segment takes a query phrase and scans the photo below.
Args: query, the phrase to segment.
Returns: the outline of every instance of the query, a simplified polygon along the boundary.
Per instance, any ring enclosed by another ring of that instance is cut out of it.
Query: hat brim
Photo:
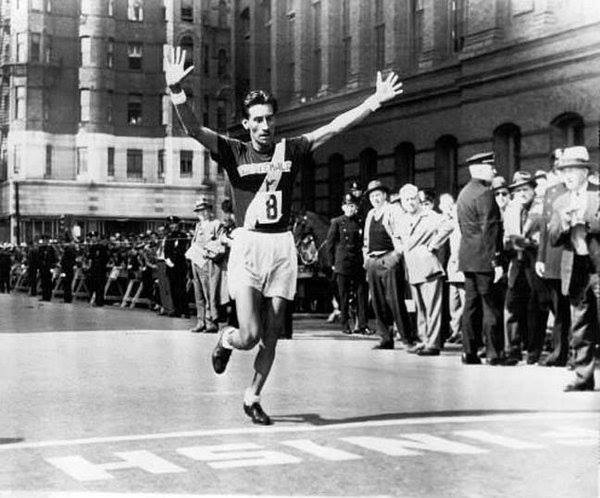
[[[555,166],[555,169],[559,170],[567,168],[573,168],[590,169],[590,170],[599,168],[598,167],[598,165],[594,163],[589,162],[585,163],[579,162],[569,162],[565,163],[559,163],[559,164]]]
[[[511,191],[522,186],[527,185],[531,186],[534,189],[537,184],[537,183],[534,179],[530,179],[532,180],[529,180],[518,182],[511,184],[507,187],[509,191]]]
[[[379,190],[384,192],[387,194],[391,193],[390,192],[389,188],[385,186],[381,185],[367,190],[365,191],[365,195],[367,196],[372,192]]]

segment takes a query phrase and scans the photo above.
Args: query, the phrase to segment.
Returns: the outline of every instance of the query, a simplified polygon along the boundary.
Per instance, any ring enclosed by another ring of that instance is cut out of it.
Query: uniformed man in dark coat
[[[100,307],[104,305],[104,295],[107,278],[107,267],[109,259],[109,253],[106,239],[100,240],[97,232],[93,231],[88,234],[90,243],[88,256],[90,261],[89,275],[90,283],[90,292],[95,294],[94,306]]]
[[[353,331],[349,324],[349,302],[352,291],[356,301],[357,316],[356,332],[366,334],[370,333],[367,326],[366,308],[367,304],[367,287],[362,255],[363,233],[362,227],[358,214],[358,199],[351,194],[345,194],[342,206],[343,215],[332,219],[326,241],[326,245],[329,255],[329,261],[333,262],[332,270],[334,272],[339,291],[342,332],[350,335]]]
[[[180,227],[181,221],[179,217],[171,215],[168,219],[170,229],[165,242],[164,253],[165,260],[167,267],[167,274],[170,284],[173,303],[175,310],[173,315],[189,318],[189,313],[188,300],[186,292],[187,268],[187,262],[185,254],[189,246],[189,239],[187,234]]]
[[[364,227],[367,215],[371,208],[372,207],[367,195],[363,194],[363,192],[358,182],[356,181],[352,181],[350,189],[350,194],[354,196],[358,201],[357,217],[361,224],[361,226],[364,230]]]
[[[569,355],[570,306],[568,296],[563,295],[561,291],[561,269],[562,247],[553,247],[548,236],[548,226],[552,216],[553,206],[556,199],[568,191],[560,176],[560,170],[555,169],[562,150],[558,149],[552,154],[553,170],[547,176],[548,185],[543,200],[542,223],[540,233],[539,249],[535,266],[537,274],[542,278],[548,292],[550,308],[554,316],[554,323],[552,331],[552,353],[540,363],[545,366],[566,366]]]
[[[486,334],[486,353],[488,364],[501,364],[503,345],[501,312],[493,298],[492,284],[502,277],[503,269],[496,261],[502,247],[502,222],[500,213],[491,189],[491,183],[494,176],[493,153],[485,153],[473,156],[467,160],[472,180],[460,191],[457,202],[457,215],[462,237],[459,252],[459,270],[465,274],[465,305],[463,315],[463,342],[464,352],[462,358],[463,363],[472,364],[482,363],[477,355],[477,347],[481,342],[480,333]]]
[[[0,248],[0,293],[10,293],[10,274],[12,266],[12,258],[10,250],[7,244]]]
[[[42,242],[39,248],[39,267],[42,295],[41,300],[46,301],[51,301],[52,291],[53,270],[57,262],[57,257],[56,252],[52,244],[50,244],[48,235],[43,235]]]
[[[70,235],[65,234],[64,239],[63,252],[60,261],[61,273],[64,274],[63,281],[63,297],[65,303],[72,303],[72,284],[74,276],[74,268],[76,264],[77,252],[76,246],[71,240]]]
[[[27,273],[30,286],[30,296],[37,296],[38,280],[39,258],[39,237],[37,235],[31,243],[28,249],[27,254]]]

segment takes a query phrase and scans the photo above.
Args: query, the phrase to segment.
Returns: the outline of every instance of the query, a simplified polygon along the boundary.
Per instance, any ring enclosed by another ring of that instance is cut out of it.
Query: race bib
[[[257,194],[260,198],[256,205],[262,206],[262,210],[259,210],[257,220],[258,224],[268,224],[277,223],[282,218],[282,191],[272,191],[268,192],[260,192]]]

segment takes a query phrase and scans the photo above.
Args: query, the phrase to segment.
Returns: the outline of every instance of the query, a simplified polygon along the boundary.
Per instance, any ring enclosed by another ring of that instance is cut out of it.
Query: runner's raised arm
[[[322,145],[331,138],[357,124],[364,119],[370,114],[380,108],[382,104],[390,100],[403,93],[402,84],[396,74],[392,72],[384,81],[379,70],[377,76],[375,93],[369,97],[360,105],[338,116],[328,124],[313,131],[305,135],[311,144],[311,149],[313,150]]]
[[[179,47],[171,47],[168,53],[164,68],[166,81],[171,93],[171,99],[174,105],[179,119],[186,133],[197,140],[205,147],[215,154],[217,151],[217,140],[218,134],[209,128],[202,126],[187,101],[187,98],[180,82],[194,69],[193,65],[184,70],[184,64],[186,52]]]

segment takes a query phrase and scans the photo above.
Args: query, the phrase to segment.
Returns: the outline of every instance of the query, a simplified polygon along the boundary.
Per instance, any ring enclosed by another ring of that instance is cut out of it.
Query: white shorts
[[[266,233],[253,231],[238,227],[232,234],[232,242],[228,265],[228,286],[231,297],[235,299],[236,292],[242,288],[249,287],[255,288],[266,297],[280,297],[289,300],[293,300],[296,290],[298,266],[297,259],[297,254],[292,232],[272,233]]]

